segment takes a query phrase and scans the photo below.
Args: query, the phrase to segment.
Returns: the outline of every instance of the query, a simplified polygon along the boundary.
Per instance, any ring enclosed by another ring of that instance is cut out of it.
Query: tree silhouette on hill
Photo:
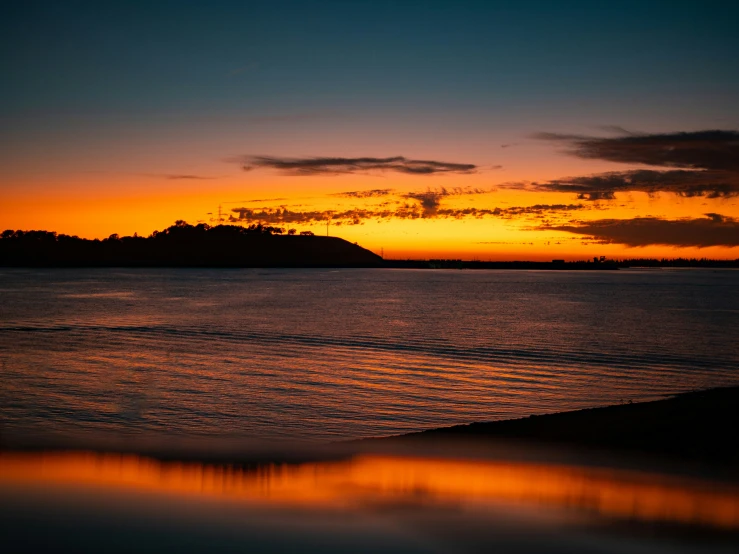
[[[363,266],[379,266],[382,259],[371,252],[336,237],[318,237],[309,232],[286,233],[283,228],[257,224],[246,227],[235,225],[222,225],[212,226],[203,223],[191,225],[179,219],[175,224],[161,231],[155,231],[147,237],[111,235],[104,239],[88,239],[47,231],[6,230],[0,234],[0,265],[11,266],[196,266],[253,267],[278,266],[290,267]]]

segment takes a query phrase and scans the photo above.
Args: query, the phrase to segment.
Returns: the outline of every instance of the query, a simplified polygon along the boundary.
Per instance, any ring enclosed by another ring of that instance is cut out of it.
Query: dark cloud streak
[[[739,171],[739,131],[727,130],[708,130],[704,131],[652,134],[631,134],[615,137],[598,137],[544,133],[536,134],[535,138],[553,141],[561,141],[569,144],[571,154],[584,159],[597,159],[622,163],[632,163],[675,168]]]
[[[604,219],[560,226],[542,226],[537,229],[555,230],[588,236],[601,242],[621,244],[632,247],[640,247],[652,245],[662,245],[680,247],[696,247],[701,248],[714,246],[731,247],[739,246],[739,219],[708,212],[703,218],[669,220],[653,217],[642,217],[630,219]]]
[[[739,131],[715,130],[654,134],[628,132],[620,128],[612,129],[625,134],[615,137],[599,137],[545,133],[538,133],[534,138],[566,143],[570,154],[583,159],[597,159],[612,162],[642,164],[671,169],[656,170],[637,169],[558,179],[543,183],[532,183],[524,187],[530,190],[553,192],[568,192],[576,194],[581,200],[613,200],[616,193],[631,191],[648,193],[669,192],[686,197],[703,196],[709,198],[725,198],[739,195]]]
[[[427,175],[451,173],[456,174],[470,174],[476,171],[477,165],[435,161],[437,160],[415,160],[399,156],[384,158],[365,157],[355,158],[327,157],[303,158],[290,158],[263,156],[244,156],[239,158],[228,160],[240,163],[245,171],[249,171],[259,168],[268,168],[277,170],[285,174],[299,176],[351,174],[378,171],[389,171],[415,175]]]
[[[192,174],[168,174],[161,176],[168,180],[208,180],[215,179],[215,177],[204,176]]]
[[[723,171],[703,170],[704,171],[681,170],[657,171],[653,170],[633,170],[620,172],[610,172],[593,175],[557,179],[544,183],[532,183],[530,187],[540,191],[553,192],[567,192],[576,194],[580,200],[613,200],[616,192],[644,192],[648,194],[655,194],[661,192],[670,192],[685,197],[703,196],[710,198],[725,198],[739,195],[739,173]]]

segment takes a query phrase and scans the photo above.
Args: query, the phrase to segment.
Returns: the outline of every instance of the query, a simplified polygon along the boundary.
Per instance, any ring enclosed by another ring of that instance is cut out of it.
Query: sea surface
[[[36,433],[86,435],[224,437],[251,439],[327,441],[404,433],[428,428],[649,399],[676,392],[739,383],[739,270],[497,271],[345,269],[0,269],[0,434]]]

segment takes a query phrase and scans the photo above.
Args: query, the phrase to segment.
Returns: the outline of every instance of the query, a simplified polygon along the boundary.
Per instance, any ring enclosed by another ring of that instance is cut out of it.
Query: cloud
[[[428,189],[424,192],[412,192],[398,195],[394,189],[374,189],[334,193],[330,196],[359,199],[391,197],[405,202],[398,206],[398,200],[391,200],[369,208],[355,209],[340,211],[294,211],[284,206],[277,208],[266,207],[253,209],[244,207],[232,209],[238,216],[238,220],[273,224],[310,223],[325,221],[329,218],[333,220],[342,220],[350,224],[356,224],[367,219],[381,220],[393,218],[406,219],[442,217],[481,217],[485,215],[493,215],[493,210],[479,210],[439,209],[443,197],[483,194],[491,192],[490,190],[471,187],[442,187],[438,189]]]
[[[641,217],[630,219],[605,219],[560,226],[542,226],[537,229],[555,230],[584,235],[604,243],[615,243],[633,247],[641,247],[651,245],[662,245],[680,247],[696,247],[700,248],[713,246],[734,247],[739,246],[739,220],[716,213],[708,213],[702,218],[692,218],[673,220],[651,217]]]
[[[582,204],[536,204],[536,205],[521,207],[513,207],[501,209],[500,212],[508,216],[533,215],[541,215],[547,213],[563,211],[567,212],[570,211],[589,209],[588,207]]]
[[[443,188],[442,191],[429,191],[418,193],[409,193],[404,197],[418,201],[423,211],[424,217],[432,217],[437,214],[442,196],[446,196],[446,192]]]
[[[474,218],[479,219],[487,217],[493,217],[507,219],[512,219],[524,217],[533,217],[537,219],[542,219],[545,215],[560,212],[566,212],[590,209],[590,207],[582,204],[558,204],[550,205],[539,204],[531,206],[517,206],[505,208],[496,207],[492,209],[480,208],[438,209],[433,217],[442,218],[452,218],[456,219],[469,218]]]
[[[617,192],[633,191],[654,194],[661,192],[669,192],[685,197],[704,196],[710,198],[725,198],[739,195],[739,172],[734,173],[726,171],[710,170],[671,170],[665,171],[643,170],[617,171],[585,176],[562,178],[542,183],[530,183],[527,188],[548,192],[567,192],[576,194],[579,200],[613,200]]]
[[[370,189],[372,190],[352,191],[334,193],[329,196],[332,196],[350,198],[367,198],[382,197],[390,195],[394,192],[394,189]]]
[[[739,131],[727,130],[708,130],[704,131],[651,134],[641,134],[635,133],[614,137],[597,137],[548,133],[538,133],[535,138],[568,143],[571,154],[584,159],[597,159],[623,163],[635,163],[655,166],[679,168],[730,171],[734,172],[739,171]]]
[[[236,208],[231,211],[235,214],[231,220],[245,223],[258,222],[275,225],[290,224],[306,224],[324,223],[330,220],[335,224],[346,224],[355,225],[360,224],[367,220],[374,220],[389,219],[394,217],[401,218],[415,218],[420,217],[420,211],[406,208],[390,209],[352,209],[341,211],[326,210],[322,211],[315,210],[297,211],[282,207],[283,208],[264,208],[260,209]]]
[[[442,187],[438,189],[428,189],[424,192],[414,192],[408,193],[402,196],[403,198],[418,201],[423,211],[423,217],[434,217],[438,212],[442,198],[450,196],[459,196],[466,195],[485,194],[491,192],[490,190],[468,187],[456,187],[450,188]]]
[[[308,224],[324,223],[330,219],[333,224],[359,225],[369,220],[380,221],[394,219],[418,219],[422,218],[453,219],[473,218],[478,219],[489,217],[508,219],[519,217],[534,217],[540,219],[547,214],[588,209],[591,207],[580,204],[556,204],[552,205],[538,204],[533,206],[500,208],[450,208],[442,209],[437,206],[431,213],[425,205],[402,204],[398,206],[389,206],[385,205],[371,208],[358,208],[339,211],[327,210],[312,210],[300,211],[284,207],[272,208],[268,207],[256,208],[241,207],[232,209],[231,222],[253,223],[257,222],[273,225]]]
[[[197,175],[193,174],[164,174],[159,176],[169,180],[206,180],[215,179],[215,177]]]
[[[678,168],[663,170],[638,169],[556,179],[542,183],[513,184],[512,188],[551,192],[567,192],[575,194],[582,200],[612,200],[618,192],[632,191],[653,194],[661,192],[670,192],[684,197],[703,196],[710,198],[725,198],[739,195],[739,132],[715,130],[664,134],[650,134],[629,132],[619,127],[611,126],[610,130],[621,134],[616,137],[597,137],[548,133],[539,133],[536,138],[567,143],[569,153],[580,158]]]
[[[289,198],[281,197],[276,198],[266,198],[258,199],[244,200],[236,201],[222,202],[225,204],[252,203],[267,202],[285,201]]]
[[[390,171],[415,175],[428,175],[449,173],[460,174],[470,174],[476,171],[477,165],[446,162],[431,160],[415,160],[399,156],[384,158],[363,157],[359,158],[326,157],[304,158],[293,158],[258,156],[243,156],[236,158],[232,158],[227,161],[240,163],[245,171],[249,171],[260,168],[269,168],[278,170],[284,174],[300,176],[349,174],[364,173],[375,171]]]
[[[598,137],[549,133],[538,133],[535,138],[568,144],[568,153],[582,159],[598,159],[612,162],[642,164],[671,169],[654,170],[638,169],[556,179],[543,183],[532,183],[523,188],[530,190],[576,193],[580,200],[613,200],[617,192],[631,191],[648,193],[669,192],[688,197],[703,196],[710,198],[730,197],[739,195],[739,131],[714,130],[655,134],[629,132],[619,127],[612,126],[608,129],[620,133],[618,137]]]

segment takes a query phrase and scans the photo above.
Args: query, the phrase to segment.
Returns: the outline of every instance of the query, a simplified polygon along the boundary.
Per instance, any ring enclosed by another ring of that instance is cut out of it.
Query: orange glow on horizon
[[[594,241],[581,234],[545,229],[550,226],[607,219],[628,219],[636,217],[656,217],[671,220],[702,217],[709,212],[739,218],[739,203],[736,198],[680,197],[667,192],[652,197],[644,193],[618,193],[615,200],[594,201],[580,200],[573,194],[510,189],[506,183],[528,180],[539,171],[516,168],[469,175],[423,177],[399,175],[361,175],[302,177],[276,175],[264,170],[209,179],[167,178],[158,175],[120,176],[79,175],[75,178],[51,178],[47,181],[26,176],[5,192],[0,212],[3,229],[48,230],[89,238],[104,238],[112,234],[146,236],[179,220],[217,224],[219,206],[226,220],[237,207],[258,211],[284,209],[297,213],[345,213],[356,209],[370,215],[355,220],[331,221],[328,232],[378,253],[383,250],[387,259],[417,259],[440,258],[492,260],[581,260],[604,255],[610,258],[679,257],[739,259],[739,247],[680,247],[656,244],[636,247]],[[461,190],[478,192],[438,196],[439,213],[425,213],[420,202],[408,194]],[[281,226],[325,234],[327,227],[324,221],[277,223]],[[392,192],[382,197],[341,197],[342,192],[388,189]],[[577,206],[577,209],[544,209],[537,213],[506,213],[506,210],[533,208],[537,206]],[[464,215],[468,209],[501,210],[501,215]],[[415,210],[415,217],[371,215],[400,210]],[[572,164],[569,173],[578,174],[578,167]],[[596,164],[600,170],[613,167]],[[561,166],[555,176],[569,166]],[[96,185],[104,179],[104,189]]]

